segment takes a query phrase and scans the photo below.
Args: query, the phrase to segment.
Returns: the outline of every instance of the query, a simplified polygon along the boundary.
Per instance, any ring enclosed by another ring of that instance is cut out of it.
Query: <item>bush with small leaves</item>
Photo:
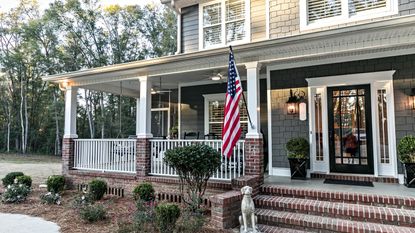
[[[205,223],[206,219],[202,211],[198,211],[194,212],[193,211],[185,210],[181,215],[181,216],[177,222],[176,231],[178,232],[185,233],[189,233],[200,232],[202,228]]]
[[[90,205],[94,204],[94,200],[93,199],[89,193],[85,193],[77,196],[73,199],[72,206],[75,209],[79,209],[84,207]]]
[[[6,186],[11,185],[15,183],[15,179],[19,176],[24,176],[24,173],[22,172],[11,172],[7,174],[2,180],[4,187],[8,187]]]
[[[65,180],[64,176],[60,175],[51,175],[53,176],[49,176],[47,180],[47,189],[49,192],[58,193],[62,192],[64,190],[65,184]]]
[[[107,190],[107,184],[106,182],[102,180],[94,179],[89,184],[89,192],[91,196],[94,200],[101,200],[106,192]]]
[[[20,184],[26,185],[29,188],[31,188],[32,184],[32,180],[30,176],[24,175],[22,176],[20,176],[16,177],[17,183]]]
[[[26,200],[26,199],[30,192],[30,188],[25,185],[15,183],[17,184],[12,184],[7,186],[7,187],[2,195],[2,202],[7,203],[20,203]]]
[[[79,213],[80,213],[81,220],[82,219],[90,223],[95,222],[106,219],[106,213],[107,215],[105,208],[101,205],[89,205],[82,208]]]
[[[172,233],[175,228],[177,219],[180,217],[180,211],[179,207],[175,204],[167,203],[163,203],[165,204],[159,204],[156,208],[156,218],[157,226],[159,229],[160,233]]]
[[[42,204],[53,204],[60,205],[61,203],[61,196],[57,193],[47,192],[49,193],[43,194],[40,197]]]
[[[133,193],[134,200],[138,200],[140,199],[147,202],[150,201],[154,201],[155,199],[155,191],[151,183],[142,183],[140,184],[134,188]]]

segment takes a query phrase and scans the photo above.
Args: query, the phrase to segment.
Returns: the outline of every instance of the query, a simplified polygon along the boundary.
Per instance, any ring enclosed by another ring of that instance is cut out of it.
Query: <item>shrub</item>
[[[193,212],[184,210],[177,223],[177,227],[176,228],[177,232],[185,233],[189,233],[200,232],[205,222],[205,217],[202,212]]]
[[[175,228],[176,222],[177,220],[180,216],[180,211],[179,207],[175,204],[168,203],[164,203],[157,206],[155,210],[156,210],[156,217],[157,225],[159,229],[160,233],[172,233]]]
[[[144,201],[154,201],[155,199],[155,191],[153,187],[150,183],[141,183],[141,184],[135,187],[133,191],[133,194],[134,200],[138,200],[140,199]]]
[[[407,136],[406,136],[401,139],[398,145],[398,149],[399,159],[402,163],[415,163],[415,137],[411,135]]]
[[[94,222],[106,219],[106,211],[102,205],[90,205],[83,207],[80,211],[80,215],[81,219],[82,219],[89,222]]]
[[[2,195],[2,202],[7,203],[20,203],[26,200],[26,199],[30,192],[30,188],[25,185],[21,184],[10,184],[12,185],[8,185],[5,191]]]
[[[2,180],[4,187],[8,187],[6,186],[14,184],[15,179],[19,176],[24,176],[24,173],[22,172],[11,172],[7,174]]]
[[[62,192],[64,190],[65,184],[65,180],[64,176],[60,175],[51,175],[53,176],[49,176],[47,182],[47,189],[49,192],[58,193]]]
[[[310,150],[309,142],[304,138],[299,137],[297,138],[293,138],[288,141],[286,145],[286,147],[288,154],[288,158],[304,159],[308,159],[309,155],[309,148]]]
[[[221,153],[206,145],[196,144],[191,146],[179,147],[166,151],[164,161],[176,170],[180,179],[180,184],[181,194],[185,203],[191,206],[194,211],[201,207],[202,199],[206,189],[208,180],[221,165]],[[184,189],[186,188],[186,197],[184,194]]]
[[[60,205],[61,203],[61,196],[57,193],[47,192],[49,193],[43,194],[40,197],[42,204],[55,204]]]
[[[24,175],[22,176],[20,176],[16,177],[17,183],[20,184],[26,185],[29,188],[31,188],[32,184],[32,180],[30,176]]]
[[[75,197],[72,203],[72,207],[76,209],[85,207],[86,206],[94,204],[94,199],[89,195],[91,194],[82,194]]]
[[[89,192],[93,200],[101,200],[106,192],[107,190],[107,184],[106,182],[102,180],[94,179],[89,184]]]

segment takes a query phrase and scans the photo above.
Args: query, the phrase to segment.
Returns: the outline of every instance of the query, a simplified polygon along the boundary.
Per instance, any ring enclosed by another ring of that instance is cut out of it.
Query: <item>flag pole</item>
[[[246,99],[243,91],[242,90],[242,95],[244,103],[247,113],[248,118],[250,125],[251,129],[255,129],[255,128],[252,123],[251,119],[247,105]],[[233,55],[233,51],[232,46],[229,46],[231,52]],[[235,65],[236,67],[236,63],[235,61]],[[238,75],[239,77],[239,74]]]

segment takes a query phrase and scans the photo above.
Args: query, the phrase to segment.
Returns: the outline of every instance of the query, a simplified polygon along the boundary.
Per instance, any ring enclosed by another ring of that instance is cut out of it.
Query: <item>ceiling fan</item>
[[[160,76],[159,86],[158,87],[156,86],[152,87],[151,90],[151,94],[157,94],[170,93],[173,91],[169,90],[163,90],[162,87],[162,81]]]
[[[214,81],[225,81],[227,80],[227,76],[223,74],[221,74],[223,73],[217,70],[215,70],[210,74],[203,75],[207,78],[206,79]]]

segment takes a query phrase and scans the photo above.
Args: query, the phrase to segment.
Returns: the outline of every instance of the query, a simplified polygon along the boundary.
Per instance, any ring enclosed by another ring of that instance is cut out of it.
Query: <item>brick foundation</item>
[[[240,191],[230,191],[224,193],[215,195],[210,197],[211,205],[211,222],[213,226],[217,227],[222,229],[233,228],[239,225],[238,217],[241,215],[241,207],[242,195]]]
[[[148,138],[138,138],[136,142],[137,149],[136,153],[136,166],[137,176],[141,177],[145,177],[146,176],[150,173],[151,165],[151,154],[150,139]]]
[[[263,166],[264,161],[263,144],[263,140],[262,138],[256,139],[258,138],[252,139],[254,138],[246,138],[245,141],[245,175],[248,176],[256,176],[257,178],[258,186],[262,185],[264,181],[264,164]]]
[[[73,168],[74,164],[74,142],[72,138],[63,138],[62,147],[62,172],[64,175],[68,174],[69,170],[70,170]]]

